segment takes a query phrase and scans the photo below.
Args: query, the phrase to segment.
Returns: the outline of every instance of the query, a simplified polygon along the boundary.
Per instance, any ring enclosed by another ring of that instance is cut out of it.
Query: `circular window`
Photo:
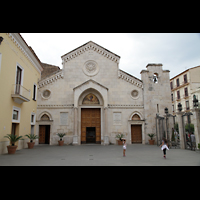
[[[136,90],[134,90],[131,92],[131,96],[133,99],[137,99],[139,94],[140,93]]]
[[[42,94],[42,96],[44,99],[48,99],[50,97],[51,93],[49,90],[44,90]]]
[[[86,62],[83,67],[83,72],[88,76],[94,76],[99,72],[99,68],[97,63],[94,61],[90,60]]]

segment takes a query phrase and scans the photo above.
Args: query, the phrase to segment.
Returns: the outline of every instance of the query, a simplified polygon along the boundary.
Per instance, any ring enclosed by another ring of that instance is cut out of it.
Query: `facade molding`
[[[40,72],[44,70],[43,69],[40,62],[37,60],[27,45],[23,40],[21,36],[17,33],[7,33],[8,35],[11,39],[17,46],[25,56],[34,66],[39,73],[42,73]]]
[[[136,86],[136,87],[143,88],[143,85],[141,81],[132,76],[127,74],[128,73],[121,71],[123,70],[119,70],[118,73],[118,78],[120,78]]]
[[[52,76],[46,78],[40,81],[39,82],[39,88],[41,88],[45,86],[58,80],[59,79],[63,79],[64,77],[63,71],[62,70],[58,72],[57,73],[52,75]]]
[[[61,55],[62,60],[62,64],[64,64],[64,62],[67,62],[73,59],[74,58],[75,58],[89,50],[92,50],[113,61],[117,63],[119,63],[120,57],[113,53],[100,46],[95,43],[91,41],[87,43],[86,44],[81,46],[74,50],[62,56]]]

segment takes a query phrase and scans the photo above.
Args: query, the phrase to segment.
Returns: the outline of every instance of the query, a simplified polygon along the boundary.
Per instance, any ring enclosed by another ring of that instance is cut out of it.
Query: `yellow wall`
[[[31,112],[36,113],[37,105],[37,101],[32,100],[33,96],[33,87],[34,83],[37,84],[40,78],[41,74],[30,61],[22,52],[18,46],[14,42],[8,34],[4,33],[0,33],[0,34],[4,39],[0,46],[1,61],[0,66],[0,154],[2,150],[1,148],[1,144],[3,141],[7,141],[9,140],[3,137],[7,134],[11,134],[12,122],[12,111],[14,106],[21,108],[21,114],[19,128],[19,135],[23,135],[30,134],[31,130]],[[16,103],[11,96],[11,92],[14,84],[15,84],[16,72],[16,68],[18,62],[24,69],[23,81],[23,85],[26,89],[31,90],[30,101],[28,102],[24,102],[21,104]],[[36,125],[34,129],[34,135],[36,132]]]

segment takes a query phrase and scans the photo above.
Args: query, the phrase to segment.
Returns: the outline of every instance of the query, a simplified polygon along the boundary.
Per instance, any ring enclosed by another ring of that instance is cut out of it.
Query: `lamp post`
[[[168,115],[168,109],[167,106],[164,110],[166,115],[166,137],[168,140],[168,130],[167,121],[168,117],[167,119]]]
[[[182,104],[180,103],[178,103],[178,111],[181,112],[182,110]]]
[[[198,107],[198,99],[195,94],[194,96],[193,94],[193,107],[196,108]]]

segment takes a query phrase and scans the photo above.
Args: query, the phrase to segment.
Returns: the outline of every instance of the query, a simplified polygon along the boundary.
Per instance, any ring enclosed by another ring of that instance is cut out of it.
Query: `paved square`
[[[126,157],[123,156],[122,146],[114,145],[110,145],[106,146],[91,144],[92,145],[68,146],[60,146],[38,145],[31,149],[24,149],[16,151],[15,155],[10,155],[6,154],[0,155],[0,166],[17,166],[15,165],[24,166],[200,166],[200,152],[196,152],[188,150],[176,149],[170,149],[167,153],[167,157],[166,161],[163,157],[163,154],[159,147],[155,145],[151,145],[133,144],[127,146]]]

